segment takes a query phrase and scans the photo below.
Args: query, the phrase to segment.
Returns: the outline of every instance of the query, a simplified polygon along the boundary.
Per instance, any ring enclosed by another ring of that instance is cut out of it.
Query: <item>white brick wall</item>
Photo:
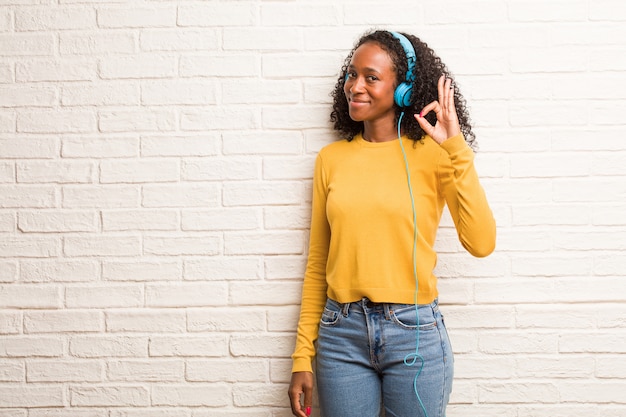
[[[620,0],[499,0],[465,1],[282,0],[125,2],[117,0],[0,0],[0,417],[289,417],[286,393],[306,250],[312,164],[319,147],[335,139],[328,125],[329,94],[343,58],[359,34],[373,25],[419,34],[444,58],[468,99],[481,149],[476,162],[498,221],[498,250],[487,259],[473,259],[462,251],[446,216],[438,240],[441,299],[456,355],[456,380],[449,417],[623,417],[626,413],[626,163],[626,3]]]

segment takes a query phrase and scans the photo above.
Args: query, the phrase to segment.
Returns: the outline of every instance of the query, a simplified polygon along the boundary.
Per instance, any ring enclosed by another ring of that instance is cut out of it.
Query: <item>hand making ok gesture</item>
[[[452,84],[452,80],[442,75],[438,81],[438,100],[432,102],[425,106],[419,114],[414,115],[417,121],[424,131],[434,140],[440,144],[447,139],[460,133],[460,127],[454,101],[454,88]],[[424,116],[432,111],[436,113],[437,121],[433,127]]]

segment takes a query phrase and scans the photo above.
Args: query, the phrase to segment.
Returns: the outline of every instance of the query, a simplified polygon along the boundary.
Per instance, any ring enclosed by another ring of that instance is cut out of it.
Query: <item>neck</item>
[[[394,123],[382,123],[364,122],[363,138],[367,141],[372,142],[385,142],[397,139],[398,137],[396,127]]]

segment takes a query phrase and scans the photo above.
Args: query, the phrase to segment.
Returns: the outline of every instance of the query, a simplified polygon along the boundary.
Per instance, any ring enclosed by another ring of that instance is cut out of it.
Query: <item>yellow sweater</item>
[[[292,371],[311,371],[320,319],[327,297],[342,303],[354,302],[366,297],[375,302],[414,304],[415,282],[412,256],[414,235],[413,216],[405,166],[399,140],[371,144],[358,135],[352,141],[342,140],[326,146],[317,155],[314,174],[309,252],[303,286],[302,301]],[[444,205],[448,205],[461,243],[473,256],[483,257],[491,253],[495,246],[495,222],[473,164],[474,154],[465,141],[461,133],[440,145],[428,137],[417,143],[406,137],[402,138],[410,169],[412,187],[417,217],[418,238],[416,251],[418,284],[418,304],[431,303],[438,295],[434,270],[437,258],[433,246]]]

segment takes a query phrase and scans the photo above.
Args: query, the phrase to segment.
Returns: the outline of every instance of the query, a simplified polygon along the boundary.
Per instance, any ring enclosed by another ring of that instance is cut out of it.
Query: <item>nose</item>
[[[356,76],[356,77],[348,79],[347,84],[348,90],[351,92],[357,92],[362,90],[364,81],[362,77],[360,76]]]

